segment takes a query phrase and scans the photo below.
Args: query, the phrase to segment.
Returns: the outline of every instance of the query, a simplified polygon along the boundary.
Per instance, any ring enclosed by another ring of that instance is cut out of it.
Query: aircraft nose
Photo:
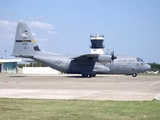
[[[148,64],[145,64],[145,68],[146,70],[150,70],[151,68],[152,67]]]

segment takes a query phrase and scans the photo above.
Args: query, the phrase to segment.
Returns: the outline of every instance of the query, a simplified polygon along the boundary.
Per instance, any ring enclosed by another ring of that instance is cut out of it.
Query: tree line
[[[156,70],[160,71],[160,64],[153,62],[155,63],[149,63],[147,64],[151,65],[151,71],[158,71]]]
[[[20,68],[27,67],[47,67],[47,66],[39,62],[29,62],[31,63],[22,64],[18,64],[19,69]]]

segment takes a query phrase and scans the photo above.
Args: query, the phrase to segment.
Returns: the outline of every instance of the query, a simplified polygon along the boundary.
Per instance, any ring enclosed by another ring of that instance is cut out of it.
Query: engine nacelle
[[[112,60],[110,55],[99,55],[98,59],[97,57],[97,62],[106,63],[106,62],[110,62]]]
[[[96,64],[94,67],[93,71],[97,73],[98,74],[100,74],[103,73],[101,74],[108,73],[110,72],[110,70],[107,66],[100,64]]]

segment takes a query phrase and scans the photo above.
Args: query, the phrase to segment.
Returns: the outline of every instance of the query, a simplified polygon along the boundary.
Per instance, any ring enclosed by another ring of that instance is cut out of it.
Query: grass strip
[[[159,120],[160,118],[160,101],[155,100],[149,101],[105,101],[75,100],[58,100],[26,99],[7,99],[3,98],[5,99],[0,99],[0,120]]]

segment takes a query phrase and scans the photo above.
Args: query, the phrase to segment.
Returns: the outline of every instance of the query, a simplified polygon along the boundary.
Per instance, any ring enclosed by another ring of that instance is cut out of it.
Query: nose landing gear
[[[137,76],[137,73],[133,73],[132,76],[135,77]]]

